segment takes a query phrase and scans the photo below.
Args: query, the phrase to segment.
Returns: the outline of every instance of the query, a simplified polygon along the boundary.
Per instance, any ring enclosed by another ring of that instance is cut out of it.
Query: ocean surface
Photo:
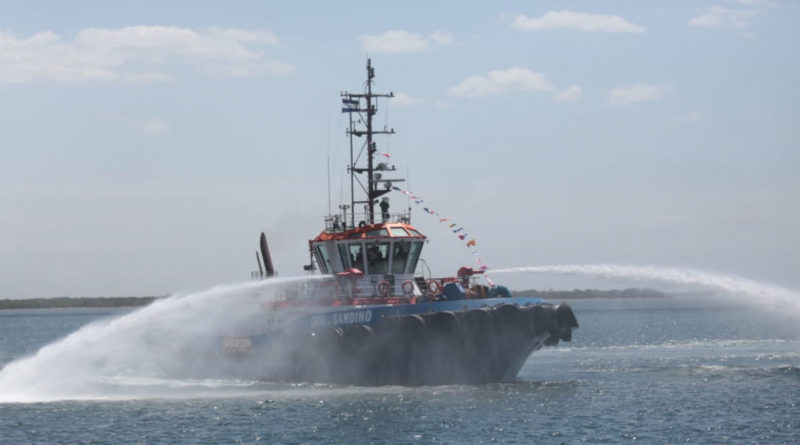
[[[214,380],[171,380],[132,375],[106,376],[108,387],[123,386],[136,390],[123,393],[95,388],[82,397],[78,386],[70,398],[31,402],[9,396],[10,386],[0,385],[0,443],[310,443],[696,443],[800,443],[800,323],[797,316],[746,302],[697,297],[664,299],[571,300],[581,327],[574,332],[572,342],[534,352],[514,382],[476,386],[396,387],[363,387]],[[88,324],[131,315],[132,310],[0,310],[0,367],[26,356]],[[55,369],[52,361],[29,360],[27,385],[38,386],[53,378],[58,385],[69,385],[73,377],[69,366]],[[86,352],[79,345],[57,356],[67,362]],[[91,360],[103,361],[96,353]]]

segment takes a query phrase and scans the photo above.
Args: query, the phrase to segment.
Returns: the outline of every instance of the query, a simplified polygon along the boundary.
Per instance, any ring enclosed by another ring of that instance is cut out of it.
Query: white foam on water
[[[687,268],[646,266],[628,266],[608,264],[594,264],[586,265],[573,264],[569,265],[548,265],[504,268],[491,270],[492,274],[518,273],[571,274],[642,281],[657,281],[700,286],[704,288],[724,291],[723,295],[744,302],[754,303],[796,318],[800,318],[800,292],[776,285],[762,283],[733,275],[716,273]]]
[[[227,334],[240,332],[251,324],[256,324],[264,309],[284,287],[323,277],[277,278],[262,281],[218,286],[204,291],[159,299],[150,305],[118,317],[91,323],[64,338],[43,347],[33,355],[15,360],[0,370],[0,403],[87,399],[120,399],[183,396],[195,389],[209,391],[220,388],[233,389],[248,383],[231,380],[208,380],[174,377],[199,373],[212,365],[207,356],[187,354],[187,348],[201,348],[211,344],[219,346],[213,339]]]

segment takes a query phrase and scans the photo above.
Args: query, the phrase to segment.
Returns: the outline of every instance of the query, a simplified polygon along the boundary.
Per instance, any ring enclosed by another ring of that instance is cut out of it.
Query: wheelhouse
[[[346,230],[327,229],[310,242],[311,251],[321,272],[327,274],[337,274],[352,269],[357,269],[367,276],[413,276],[426,238],[411,225],[401,222],[392,222],[369,225]]]

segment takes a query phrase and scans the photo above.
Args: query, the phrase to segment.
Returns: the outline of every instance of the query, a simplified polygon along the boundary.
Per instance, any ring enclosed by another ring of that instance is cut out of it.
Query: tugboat
[[[569,304],[552,305],[538,298],[514,297],[506,287],[495,285],[486,275],[486,266],[461,268],[452,277],[434,277],[420,255],[428,238],[411,224],[411,211],[391,213],[387,196],[404,180],[389,177],[397,171],[379,151],[374,136],[393,134],[395,129],[374,129],[373,118],[377,112],[377,98],[391,98],[395,95],[373,93],[374,70],[369,59],[364,93],[341,92],[344,113],[351,117],[347,133],[350,140],[350,203],[338,206],[342,213],[325,216],[325,228],[309,242],[310,264],[303,268],[310,272],[320,271],[323,278],[286,285],[265,306],[261,328],[223,339],[223,350],[248,362],[261,379],[370,385],[416,385],[495,382],[512,380],[533,351],[569,340],[578,324]],[[256,279],[268,279],[276,275],[264,232],[260,237],[259,271],[252,274]]]

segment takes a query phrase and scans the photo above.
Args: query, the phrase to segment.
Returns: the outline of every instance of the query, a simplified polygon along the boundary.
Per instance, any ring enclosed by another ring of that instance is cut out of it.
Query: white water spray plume
[[[0,370],[0,402],[28,402],[73,399],[116,399],[199,396],[204,390],[213,388],[217,395],[221,386],[230,389],[243,385],[239,376],[242,366],[222,360],[218,353],[223,336],[257,332],[264,329],[264,309],[289,287],[307,286],[310,280],[327,278],[321,276],[312,278],[278,278],[262,281],[220,286],[201,292],[159,299],[150,305],[118,317],[90,323],[64,338],[42,348],[33,355],[13,361]],[[218,380],[208,379],[208,375],[219,376]]]
[[[308,285],[310,280],[328,278],[327,277],[281,278],[215,287],[205,291],[160,299],[148,306],[118,317],[94,322],[61,339],[42,348],[33,355],[15,360],[0,370],[0,403],[34,402],[73,399],[124,399],[222,396],[233,394],[251,393],[259,372],[269,369],[250,369],[235,361],[226,360],[218,353],[221,338],[263,332],[267,318],[264,309],[276,301],[279,294]],[[551,265],[494,269],[491,273],[535,273],[572,274],[636,280],[649,280],[694,285],[720,290],[754,304],[779,310],[789,316],[800,318],[800,294],[791,290],[729,275],[717,274],[682,268],[599,265]],[[269,366],[269,358],[259,365]]]
[[[727,296],[735,297],[740,300],[766,306],[770,309],[800,318],[800,293],[783,287],[761,283],[744,278],[731,275],[707,272],[688,268],[660,267],[650,266],[628,266],[604,264],[595,264],[591,265],[547,265],[493,269],[490,273],[532,273],[571,274],[611,278],[658,281],[680,284],[701,286],[706,289],[711,289],[725,291]]]

